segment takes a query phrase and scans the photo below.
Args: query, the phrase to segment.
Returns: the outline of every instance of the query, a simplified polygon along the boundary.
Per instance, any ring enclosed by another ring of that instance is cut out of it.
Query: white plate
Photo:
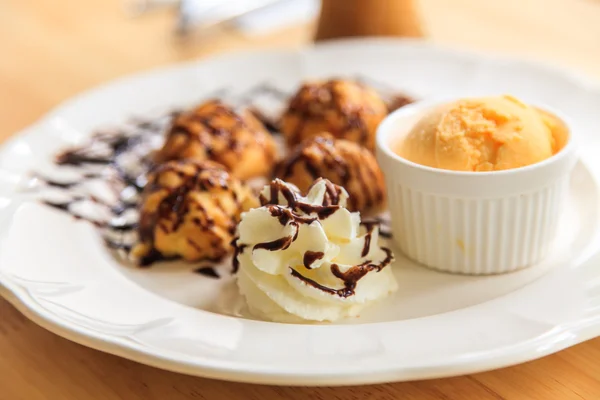
[[[0,216],[1,220],[0,292],[26,315],[49,330],[90,347],[169,370],[222,379],[277,384],[326,385],[370,383],[449,376],[497,368],[541,357],[600,334],[599,189],[595,178],[600,175],[600,135],[595,131],[600,124],[600,88],[586,79],[564,71],[527,62],[501,59],[438,48],[423,43],[386,40],[360,40],[327,44],[303,50],[238,53],[134,76],[107,85],[75,98],[5,144],[0,156]],[[512,274],[488,277],[456,276],[434,272],[400,258],[393,267],[401,287],[395,296],[367,311],[361,318],[335,325],[291,325],[265,322],[218,314],[223,296],[231,293],[231,279],[215,280],[190,272],[190,267],[171,264],[141,270],[122,264],[105,249],[95,227],[35,202],[35,194],[20,192],[29,171],[49,169],[52,154],[66,145],[83,142],[95,128],[121,123],[129,118],[192,104],[225,85],[235,96],[264,81],[289,92],[305,78],[358,75],[370,77],[420,97],[477,95],[509,92],[528,101],[546,104],[569,115],[583,145],[582,158],[573,175],[568,209],[564,210],[561,233],[554,254],[541,264]]]

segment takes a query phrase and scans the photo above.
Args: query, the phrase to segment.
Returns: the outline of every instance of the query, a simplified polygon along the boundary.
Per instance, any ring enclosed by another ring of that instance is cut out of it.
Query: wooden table
[[[492,372],[448,379],[348,388],[287,388],[228,383],[186,376],[159,370],[83,347],[56,336],[30,322],[5,301],[0,299],[0,400],[73,399],[239,399],[457,399],[461,400],[514,399],[600,399],[600,338],[537,361]],[[236,48],[255,48],[273,46],[297,46],[310,41],[310,26],[297,26],[265,37],[247,38],[231,32],[222,32],[188,40],[177,40],[170,35],[172,18],[163,12],[135,20],[125,18],[121,0],[1,0],[0,8],[0,138],[5,138],[33,122],[61,101],[83,90],[121,75]],[[472,48],[506,52],[561,63],[600,77],[600,2],[596,0],[421,0],[429,33],[436,42]]]

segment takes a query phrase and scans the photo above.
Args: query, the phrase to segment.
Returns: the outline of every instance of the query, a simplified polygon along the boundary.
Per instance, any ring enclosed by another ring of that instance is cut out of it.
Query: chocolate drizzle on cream
[[[293,236],[288,236],[268,242],[259,243],[254,246],[252,250],[264,249],[269,251],[273,251],[286,250],[292,243],[297,237],[297,227],[296,232]]]
[[[243,253],[247,246],[248,245],[242,244],[238,244],[238,238],[234,238],[231,243],[234,249],[234,252],[232,262],[232,272],[236,274],[239,269],[239,261],[238,259],[239,255]]]
[[[391,221],[389,215],[384,214],[375,218],[371,218],[363,221],[360,223],[368,229],[366,230],[372,230],[372,226],[378,226],[379,230],[379,236],[386,238],[391,238],[392,236],[391,225]]]
[[[324,257],[324,253],[322,252],[317,252],[308,250],[304,253],[303,260],[303,264],[305,268],[310,269],[312,268],[312,264],[318,260],[322,259]]]
[[[318,219],[325,219],[331,215],[340,208],[339,202],[341,189],[327,181],[327,192],[321,205],[315,205],[298,200],[299,192],[295,191],[287,184],[279,179],[275,179],[269,184],[270,190],[270,197],[267,199],[262,193],[260,196],[261,205],[265,206],[270,205],[274,205],[279,210],[269,207],[270,213],[286,213],[290,210],[285,210],[285,206],[279,206],[279,193],[283,196],[287,203],[292,212],[287,214],[291,218],[302,219],[302,223],[312,223],[316,218],[312,218],[301,217],[293,212],[300,211],[307,214],[316,214]],[[315,183],[323,179],[319,178]]]
[[[271,251],[286,250],[297,239],[301,224],[307,224],[318,223],[345,205],[347,195],[342,188],[325,179],[319,178],[309,190],[307,197],[302,197],[297,189],[291,185],[277,179],[274,180],[262,190],[261,202],[264,209],[284,227],[292,226],[294,234],[288,234],[278,239],[253,245],[252,250],[263,249]],[[302,250],[302,265],[288,264],[291,276],[300,280],[306,284],[329,294],[346,298],[354,295],[358,282],[370,272],[379,272],[393,261],[392,252],[386,248],[382,248],[375,253],[371,252],[374,232],[378,224],[375,220],[363,224],[366,230],[361,236],[363,243],[357,265],[341,266],[333,261],[325,260],[327,267],[321,264],[319,268],[328,268],[333,276],[342,282],[343,287],[339,288],[323,284],[311,277],[306,271],[313,269],[313,264],[317,261],[325,258],[325,251],[316,251],[308,249]],[[240,266],[237,256],[244,251],[243,245],[236,240],[236,268]],[[292,262],[296,262],[295,255],[283,253],[281,257],[291,257]],[[255,268],[262,269],[260,265],[249,264],[246,268]],[[351,236],[349,240],[354,240],[359,237]],[[323,210],[327,210],[327,214],[322,216]],[[252,240],[252,236],[247,236],[247,240]],[[336,245],[341,245],[333,240]],[[328,236],[325,240],[331,240]]]
[[[324,292],[346,298],[355,294],[355,290],[358,283],[365,275],[372,271],[379,272],[393,261],[393,253],[387,248],[381,248],[386,254],[386,258],[379,263],[373,263],[369,261],[350,267],[347,271],[342,272],[338,264],[331,264],[330,268],[333,275],[342,280],[344,287],[339,289],[335,289],[321,284],[303,275],[295,269],[290,267],[290,272],[292,276],[301,280],[311,286]]]
[[[364,239],[364,243],[363,248],[361,253],[361,257],[366,257],[370,251],[372,234],[373,233],[374,225],[368,224],[367,226],[366,224],[367,230],[367,232]]]

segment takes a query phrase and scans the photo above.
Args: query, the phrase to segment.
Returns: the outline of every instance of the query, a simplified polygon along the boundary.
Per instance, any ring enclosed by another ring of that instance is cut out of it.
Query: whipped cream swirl
[[[389,265],[394,260],[391,250],[378,246],[379,230],[375,224],[361,224],[359,213],[348,211],[345,207],[349,195],[344,189],[324,179],[319,179],[311,186],[306,197],[302,197],[296,187],[276,179],[265,187],[260,195],[262,207],[253,209],[243,214],[238,230],[234,263],[238,270],[237,281],[240,291],[245,297],[251,313],[261,318],[281,322],[298,322],[303,320],[322,321],[334,321],[346,317],[357,316],[366,305],[385,296],[396,289],[397,285]]]

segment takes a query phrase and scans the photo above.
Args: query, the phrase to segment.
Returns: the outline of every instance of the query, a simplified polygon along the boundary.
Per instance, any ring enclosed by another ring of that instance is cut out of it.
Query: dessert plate
[[[359,384],[450,376],[504,367],[550,354],[600,334],[600,256],[599,215],[600,138],[595,132],[600,123],[600,86],[568,71],[528,62],[462,52],[419,42],[388,40],[353,40],[325,44],[306,49],[238,53],[141,74],[116,81],[71,100],[6,143],[0,151],[0,293],[35,322],[60,335],[87,346],[161,368],[201,376],[238,381],[293,385],[330,385]],[[235,312],[236,294],[231,277],[223,268],[206,274],[193,272],[200,266],[173,262],[142,269],[127,264],[108,250],[94,225],[39,202],[43,190],[65,190],[59,187],[32,190],[32,174],[51,171],[53,155],[64,147],[85,142],[96,129],[123,124],[135,117],[148,118],[217,95],[251,103],[266,112],[276,113],[289,93],[304,79],[333,76],[361,77],[390,92],[397,90],[422,98],[511,93],[529,102],[546,104],[567,114],[572,119],[574,133],[581,145],[581,159],[572,175],[568,205],[563,211],[560,233],[552,255],[538,265],[506,275],[478,277],[453,275],[432,271],[406,260],[396,250],[397,260],[392,267],[400,286],[396,294],[365,311],[361,317],[336,324],[281,324],[254,320]]]

